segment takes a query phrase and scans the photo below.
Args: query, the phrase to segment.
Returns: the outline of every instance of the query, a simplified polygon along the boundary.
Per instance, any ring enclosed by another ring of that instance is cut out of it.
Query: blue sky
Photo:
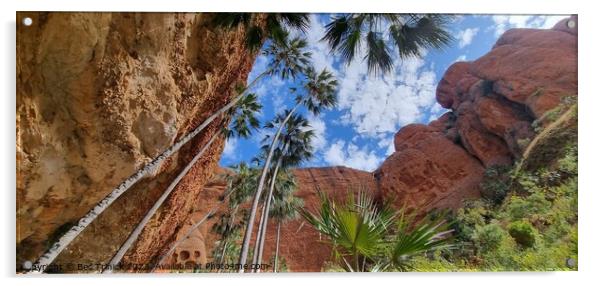
[[[338,99],[338,107],[323,112],[319,117],[307,115],[317,136],[312,143],[315,150],[313,159],[302,166],[344,166],[369,171],[375,170],[393,151],[393,137],[400,128],[411,123],[427,123],[446,112],[435,100],[435,88],[445,71],[453,62],[474,60],[488,52],[501,34],[511,28],[549,28],[567,16],[555,15],[458,15],[449,27],[456,39],[450,47],[441,51],[434,50],[426,51],[422,58],[404,59],[395,58],[395,69],[391,74],[379,76],[368,75],[366,64],[360,56],[349,65],[342,64],[339,58],[330,54],[326,43],[320,40],[324,33],[324,27],[331,17],[327,14],[311,14],[311,28],[306,35],[312,55],[313,63],[317,70],[327,68],[335,74],[339,82]],[[276,113],[290,107],[293,103],[288,91],[291,84],[276,77],[262,79],[253,89],[264,106],[259,117],[263,122],[271,120]],[[257,153],[265,131],[260,130],[250,139],[230,139],[227,143],[220,162],[220,166],[228,166],[243,161],[249,162]],[[267,59],[259,55],[248,78],[249,82],[266,69]]]

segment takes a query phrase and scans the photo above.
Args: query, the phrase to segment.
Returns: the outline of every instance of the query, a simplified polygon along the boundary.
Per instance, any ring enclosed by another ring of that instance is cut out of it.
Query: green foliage
[[[487,252],[497,250],[500,246],[504,238],[504,230],[499,224],[495,223],[491,223],[483,226],[477,226],[473,234],[472,239],[479,251],[483,252]]]
[[[501,165],[496,165],[486,169],[483,180],[481,184],[481,193],[484,198],[490,200],[495,204],[499,204],[505,199],[506,195],[510,188],[511,183],[511,179],[510,174],[511,168],[507,166]]]
[[[517,221],[512,223],[508,227],[508,232],[514,239],[518,244],[524,247],[530,247],[534,246],[536,239],[537,235],[537,231],[530,223],[522,221]]]
[[[497,168],[488,169],[485,176],[489,179],[502,178],[504,182],[484,181],[483,187],[495,190],[500,189],[506,190],[506,196],[498,205],[489,199],[482,199],[466,202],[464,207],[456,211],[454,229],[456,230],[457,248],[443,252],[439,255],[415,257],[413,264],[414,269],[425,271],[531,271],[576,270],[578,248],[577,215],[577,142],[565,142],[566,146],[561,146],[558,157],[544,165],[538,165],[536,171],[520,170],[518,166],[505,172]],[[509,174],[509,179],[505,176],[500,174]],[[569,259],[576,263],[568,263]]]
[[[262,44],[265,39],[269,39],[280,42],[285,41],[290,29],[296,30],[304,33],[309,27],[309,16],[304,13],[268,13],[265,20],[266,24],[264,28],[257,25],[260,14],[252,13],[216,13],[211,24],[215,26],[230,30],[242,26],[245,31],[245,42],[248,49],[252,51],[257,50]]]
[[[327,237],[332,245],[335,257],[340,269],[351,272],[405,270],[412,269],[411,262],[413,257],[438,249],[450,247],[448,239],[451,231],[445,221],[441,219],[425,219],[418,221],[412,216],[405,215],[403,210],[398,213],[394,212],[386,203],[378,207],[371,195],[364,191],[360,191],[355,198],[351,194],[345,203],[339,205],[320,192],[321,202],[316,214],[303,209],[299,210],[304,219],[319,232]]]
[[[367,62],[369,72],[376,74],[378,71],[388,72],[392,71],[394,61],[391,46],[397,51],[399,57],[403,59],[422,55],[422,51],[429,48],[440,49],[446,47],[452,42],[453,38],[447,30],[447,25],[450,19],[448,16],[440,15],[396,14],[342,14],[332,19],[330,23],[325,26],[326,32],[323,38],[329,45],[332,52],[340,54],[343,60],[349,64],[358,56],[362,56]],[[366,55],[358,55],[362,46],[366,47]]]
[[[539,215],[543,214],[550,209],[551,204],[546,198],[543,192],[539,191],[532,194],[526,197],[516,196],[518,195],[513,195],[509,200],[505,207],[503,207],[501,214],[504,218],[512,222],[526,218],[530,218],[531,215]]]
[[[246,95],[238,101],[234,108],[230,110],[228,115],[232,120],[231,126],[226,131],[226,137],[229,138],[235,136],[243,138],[248,138],[252,133],[252,131],[259,128],[259,121],[256,116],[260,112],[262,105],[257,100],[257,95],[252,93]]]

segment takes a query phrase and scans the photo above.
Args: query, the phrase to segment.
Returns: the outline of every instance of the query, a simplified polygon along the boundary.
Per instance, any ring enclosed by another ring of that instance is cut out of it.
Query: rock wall
[[[199,196],[199,200],[194,211],[187,222],[176,234],[178,240],[187,234],[190,227],[201,219],[214,208],[218,208],[216,214],[204,223],[186,240],[178,247],[173,255],[166,262],[178,264],[182,266],[192,266],[192,263],[212,261],[211,253],[220,237],[210,229],[217,223],[221,215],[227,210],[226,206],[217,204],[219,198],[224,192],[226,183],[221,175],[226,171],[218,168],[217,175],[207,185]],[[377,186],[372,173],[344,167],[325,167],[323,168],[305,168],[293,170],[298,185],[298,189],[295,194],[304,201],[304,207],[313,211],[319,206],[320,200],[317,192],[321,191],[337,201],[344,201],[349,193],[363,189],[375,191]],[[289,271],[302,272],[316,272],[322,269],[325,262],[331,260],[331,248],[312,227],[306,224],[302,218],[298,218],[282,225],[281,234],[280,256],[285,259]],[[275,221],[269,220],[265,245],[265,256],[263,263],[272,264],[272,258],[275,251],[276,233],[277,226]],[[171,245],[165,245],[162,251],[165,253]],[[252,237],[252,243],[254,243],[257,228]],[[191,255],[196,252],[200,253],[198,257]]]
[[[375,172],[371,173],[340,167],[298,169],[294,171],[299,187],[297,195],[305,201],[305,207],[314,210],[319,201],[317,194],[318,189],[338,200],[344,199],[348,194],[362,186],[374,191],[381,199],[389,199],[398,207],[405,206],[422,214],[435,208],[444,209],[461,207],[464,200],[480,196],[480,185],[485,169],[496,165],[509,165],[522,157],[525,148],[536,133],[533,126],[537,124],[546,124],[546,116],[562,107],[564,101],[577,95],[577,31],[567,25],[568,19],[559,22],[552,30],[512,29],[503,34],[489,53],[472,62],[459,62],[451,65],[438,85],[436,97],[441,106],[450,110],[439,118],[427,124],[411,124],[402,128],[394,137],[395,151]],[[332,260],[332,252],[325,240],[300,218],[282,226],[280,251],[290,271],[321,271],[326,262]],[[270,219],[266,241],[266,259],[270,258],[275,249],[276,225]],[[205,241],[220,239],[206,232]]]
[[[255,56],[244,49],[243,30],[225,32],[209,26],[212,14],[150,13],[57,13],[17,12],[17,18],[30,17],[34,21],[32,26],[17,25],[17,264],[37,258],[55,239],[123,180],[196,126],[214,111],[227,103],[234,85],[245,82]],[[56,261],[95,262],[107,261],[133,227],[174,177],[218,128],[221,123],[215,122],[161,166],[155,175],[142,181],[118,200],[75,240]],[[126,262],[146,261],[159,250],[187,218],[203,185],[212,174],[223,148],[223,141],[219,138],[184,179],[146,229],[134,248],[126,257]]]
[[[521,158],[525,147],[534,135],[533,123],[546,125],[546,116],[562,107],[564,102],[577,96],[577,17],[570,17],[574,25],[569,28],[568,19],[559,22],[552,30],[512,29],[504,33],[489,52],[473,62],[457,62],[449,67],[437,87],[436,98],[440,105],[451,110],[427,125],[413,124],[403,127],[395,136],[395,151],[375,173],[380,195],[391,199],[399,205],[406,204],[410,207],[422,211],[434,208],[455,208],[461,206],[463,199],[479,197],[479,185],[485,168],[497,165],[508,165]]]
[[[124,179],[227,102],[234,84],[245,81],[255,56],[244,50],[242,31],[221,32],[208,26],[211,14],[144,13],[37,13],[18,13],[17,18],[31,17],[34,23],[31,27],[18,26],[17,33],[17,263],[34,259],[57,237]],[[489,53],[474,61],[454,63],[447,71],[437,87],[436,99],[448,112],[428,125],[412,124],[404,127],[395,135],[395,152],[373,173],[338,167],[298,169],[294,171],[300,188],[297,194],[310,210],[318,205],[318,189],[339,200],[362,186],[375,192],[380,198],[424,212],[434,208],[457,208],[464,199],[479,197],[479,185],[485,168],[510,163],[521,157],[526,143],[534,136],[533,123],[545,124],[545,116],[563,104],[564,100],[577,94],[577,30],[564,19],[551,30],[514,29],[504,33]],[[154,176],[139,183],[104,213],[58,258],[57,262],[95,263],[108,261],[135,225],[175,176],[217,129],[217,122],[167,161]],[[224,142],[219,139],[179,185],[124,258],[124,262],[145,263],[153,261],[169,249],[170,243],[182,236],[192,224],[216,206],[226,184],[217,177],[210,182],[217,162]],[[331,257],[331,249],[311,227],[298,219],[283,225],[280,251],[291,271],[319,271]],[[216,236],[210,230],[219,215],[215,215],[175,252],[171,262],[184,264],[208,261]],[[275,224],[270,220],[265,253],[273,253],[275,245]]]

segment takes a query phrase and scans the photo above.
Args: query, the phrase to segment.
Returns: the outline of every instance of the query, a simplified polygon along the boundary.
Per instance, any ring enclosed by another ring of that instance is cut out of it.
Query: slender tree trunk
[[[278,271],[278,263],[280,236],[281,225],[281,221],[278,221],[277,229],[276,244],[275,254],[274,267],[274,271],[272,272],[277,273]]]
[[[228,244],[227,241],[224,240],[221,244],[222,244],[222,250],[220,258],[218,265],[222,265],[224,261],[224,258]],[[223,267],[218,267],[217,272],[217,273],[221,273],[221,271]]]
[[[89,225],[119,197],[141,179],[154,173],[165,160],[176,152],[198,134],[223,113],[233,107],[260,79],[269,74],[269,70],[264,72],[257,77],[236,97],[223,107],[209,117],[191,132],[182,138],[142,168],[122,182],[118,187],[113,190],[83,217],[79,220],[77,224],[64,234],[40,257],[32,268],[28,273],[42,273],[47,267],[40,267],[50,265],[63,250]]]
[[[253,256],[253,264],[256,265],[258,264],[260,250],[260,246],[262,231],[265,227],[265,213],[268,200],[268,197],[266,197],[264,202],[264,206],[260,217],[259,226],[257,230],[255,245]],[[252,272],[257,272],[257,269],[252,269]]]
[[[253,229],[253,222],[255,218],[259,201],[264,185],[267,173],[274,151],[276,144],[275,144],[281,133],[285,123],[288,121],[294,112],[300,105],[299,102],[290,112],[284,120],[278,129],[272,141],[270,150],[266,159],[262,172],[256,193],[255,194],[249,218],[249,222],[245,231],[245,235],[243,241],[240,254],[239,264],[242,266],[239,272],[242,273],[244,272],[244,264],[246,264],[251,237]]]
[[[179,183],[219,136],[221,132],[216,132],[210,139],[194,157],[178,175],[171,183],[161,196],[155,203],[131,233],[130,235],[113,257],[109,263],[109,265],[114,266],[118,264],[129,249],[139,237],[147,223],[149,222],[156,212],[176,187]],[[112,273],[112,267],[107,267],[103,273]]]
[[[266,203],[264,207],[263,222],[263,228],[260,229],[261,234],[259,242],[259,247],[257,255],[257,260],[256,264],[261,264],[262,262],[263,251],[268,224],[269,214],[269,210],[271,203],[276,180],[278,172],[282,162],[282,155],[278,160],[277,164],[274,170],[274,173],[271,180],[270,184],[270,188],[268,196],[266,199]],[[258,267],[257,272],[260,272],[260,269]],[[286,145],[283,149],[286,149]]]
[[[252,263],[255,264],[257,263],[258,254],[259,250],[259,244],[261,233],[261,231],[260,231],[263,227],[263,225],[264,211],[261,212],[261,215],[262,214],[259,220],[258,229],[256,234],[256,238],[254,248],[252,260]],[[265,210],[265,202],[264,205],[263,210],[264,210]],[[267,197],[266,200],[267,202]]]

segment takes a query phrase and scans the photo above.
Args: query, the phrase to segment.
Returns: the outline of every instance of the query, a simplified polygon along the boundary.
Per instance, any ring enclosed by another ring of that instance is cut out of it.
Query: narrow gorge
[[[19,12],[16,18],[31,17],[35,25],[17,31],[17,268],[25,261],[34,261],[63,233],[73,225],[116,186],[202,122],[231,99],[237,86],[246,84],[258,51],[247,51],[243,29],[221,30],[210,26],[212,14],[174,13],[49,13]],[[551,117],[565,112],[577,98],[577,27],[566,24],[578,18],[572,17],[559,22],[551,29],[511,29],[502,34],[490,51],[473,61],[454,63],[447,68],[433,95],[446,113],[427,124],[410,124],[402,127],[394,137],[395,150],[373,173],[341,166],[297,168],[293,170],[298,186],[295,195],[304,201],[305,208],[312,210],[319,206],[318,191],[340,200],[361,188],[369,190],[381,201],[390,201],[397,208],[404,206],[423,215],[432,210],[454,210],[462,207],[465,200],[479,198],[484,195],[481,185],[487,168],[520,164],[534,137],[556,119]],[[226,188],[224,177],[230,170],[218,164],[226,141],[221,137],[183,179],[123,258],[124,263],[154,263],[200,219],[213,209],[218,210],[168,257],[171,263],[185,265],[211,262],[211,252],[219,238],[211,229],[228,209],[219,202]],[[107,263],[132,230],[178,173],[221,126],[216,121],[166,161],[153,175],[143,179],[102,213],[57,259],[56,263]],[[301,218],[282,224],[280,253],[289,271],[321,271],[332,257],[331,246]],[[269,220],[265,249],[273,253],[276,241],[276,223]]]

